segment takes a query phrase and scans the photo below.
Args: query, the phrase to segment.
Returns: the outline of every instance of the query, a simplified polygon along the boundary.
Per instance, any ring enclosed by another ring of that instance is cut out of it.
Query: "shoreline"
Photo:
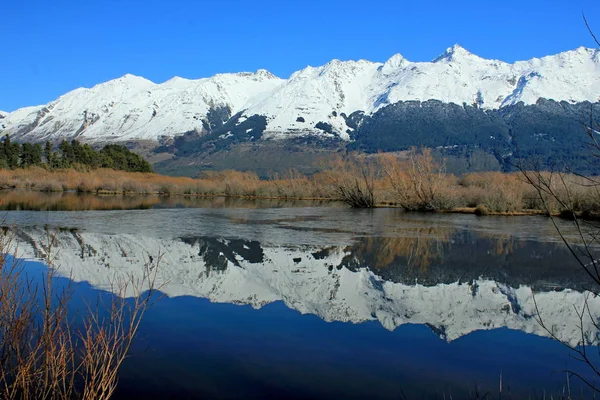
[[[289,201],[334,203],[348,207],[342,200],[331,197],[307,197],[273,196],[242,195],[219,193],[180,193],[120,191],[109,191],[105,190],[95,191],[66,190],[52,191],[36,189],[14,188],[0,188],[0,208],[3,204],[3,195],[13,195],[12,203],[19,203],[18,197],[22,194],[25,200],[26,195],[34,195],[63,197],[63,195],[71,196],[75,198],[84,197],[103,199],[137,199],[142,200],[153,199],[224,199],[258,201]],[[483,214],[478,212],[478,207],[457,207],[452,209],[442,210],[403,210],[408,213],[455,214],[466,214],[484,216],[522,217],[527,216],[548,216],[547,212],[542,210],[528,209],[517,211],[488,211]],[[376,204],[374,209],[403,209],[400,205],[386,202]],[[554,213],[554,217],[564,218],[558,213]],[[138,209],[141,207],[119,208],[120,209]],[[101,207],[92,209],[102,210]]]
[[[206,172],[197,178],[166,176],[153,173],[127,172],[108,169],[81,171],[72,169],[50,170],[38,167],[12,170],[0,170],[0,208],[19,209],[24,202],[19,196],[25,197],[29,210],[41,206],[46,209],[57,209],[52,204],[44,203],[34,195],[58,201],[62,195],[75,196],[86,195],[95,196],[94,204],[84,205],[90,209],[151,207],[166,198],[190,201],[194,199],[235,199],[251,201],[306,201],[340,203],[352,208],[395,208],[413,212],[507,216],[524,216],[547,215],[546,206],[552,211],[552,216],[567,219],[580,218],[590,220],[600,220],[600,201],[595,190],[582,184],[581,177],[568,176],[564,186],[556,192],[557,198],[545,203],[538,197],[534,187],[524,181],[522,174],[493,172],[472,173],[461,177],[440,173],[404,174],[404,165],[388,164],[381,159],[381,172],[359,170],[362,164],[341,161],[321,173],[309,176],[291,172],[285,176],[275,176],[269,179],[260,179],[255,173],[230,170]],[[62,210],[83,209],[70,197],[69,204],[60,204]],[[119,198],[134,203],[136,198],[150,200],[142,204],[117,204]],[[102,198],[110,198],[114,205],[102,205]],[[565,204],[571,204],[575,213],[565,208]],[[380,175],[382,171],[388,171],[388,175]],[[428,165],[427,159],[421,163]]]

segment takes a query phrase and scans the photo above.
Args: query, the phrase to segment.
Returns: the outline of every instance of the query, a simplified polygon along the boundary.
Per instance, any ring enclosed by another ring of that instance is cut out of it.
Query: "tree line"
[[[107,168],[132,172],[152,172],[151,164],[140,156],[132,152],[122,145],[108,144],[98,151],[87,144],[82,144],[76,140],[69,141],[63,140],[55,150],[51,142],[46,142],[44,146],[38,143],[18,143],[11,140],[9,135],[5,135],[0,144],[0,169],[8,169],[27,168],[33,166],[38,166],[50,169],[83,168],[95,169],[100,168]]]

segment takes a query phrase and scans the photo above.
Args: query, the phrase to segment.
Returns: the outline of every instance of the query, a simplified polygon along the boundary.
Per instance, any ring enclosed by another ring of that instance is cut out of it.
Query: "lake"
[[[534,300],[546,325],[563,341],[576,345],[581,335],[573,305],[582,306],[589,281],[559,238],[550,220],[544,217],[477,217],[473,215],[405,213],[394,209],[360,210],[298,202],[292,204],[251,202],[223,204],[223,199],[208,200],[201,204],[151,204],[144,209],[100,211],[3,211],[3,226],[14,226],[20,253],[35,268],[49,231],[56,234],[56,261],[60,275],[80,282],[77,293],[87,296],[109,288],[116,274],[140,274],[149,257],[160,258],[158,275],[164,297],[155,303],[145,316],[131,357],[123,365],[116,398],[440,398],[444,395],[462,399],[489,392],[496,398],[500,380],[513,399],[563,391],[566,384],[565,368],[586,372],[563,345],[552,339],[537,321]],[[600,299],[590,298],[587,302],[594,315],[600,315]],[[584,321],[585,334],[594,338],[598,333],[591,321]],[[576,381],[569,382],[574,392],[582,389]],[[560,222],[567,232],[570,222]]]

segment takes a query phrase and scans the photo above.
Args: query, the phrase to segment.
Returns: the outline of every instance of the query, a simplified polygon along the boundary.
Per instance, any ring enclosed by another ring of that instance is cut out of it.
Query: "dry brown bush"
[[[463,202],[465,202],[470,206],[482,206],[490,212],[514,212],[524,210],[526,196],[529,190],[528,186],[518,174],[509,174],[498,172],[485,172],[483,173],[474,173],[466,175],[460,180],[460,184],[465,188]]]
[[[370,208],[375,207],[376,203],[375,190],[376,170],[372,163],[367,162],[362,158],[353,155],[344,158],[340,157],[333,158],[326,164],[322,175],[324,181],[335,198],[355,208]]]
[[[152,173],[133,173],[104,169],[82,172],[73,169],[50,171],[37,167],[19,170],[0,170],[0,188],[22,189],[55,192],[74,191],[85,193],[144,194],[273,198],[288,199],[329,199],[340,200],[354,207],[369,207],[388,204],[399,205],[407,210],[419,210],[426,211],[449,210],[459,207],[482,207],[490,213],[517,212],[528,209],[550,209],[554,214],[572,208],[580,212],[600,214],[600,186],[590,184],[585,178],[574,175],[562,175],[540,172],[539,178],[546,180],[555,196],[548,196],[543,203],[531,185],[526,184],[524,176],[516,173],[486,172],[468,174],[458,179],[453,175],[444,173],[444,166],[433,159],[430,149],[418,150],[412,149],[404,159],[390,153],[366,156],[351,155],[345,158],[337,157],[322,164],[323,171],[308,177],[295,171],[273,176],[269,179],[260,179],[255,173],[235,171],[203,172],[196,178],[164,176]]]
[[[593,214],[597,215],[600,211],[600,186],[592,178],[566,173],[539,171],[530,170],[521,172],[525,182],[527,182],[531,198],[532,198],[531,207],[543,210],[550,214],[568,214],[573,212],[587,214]]]
[[[4,229],[0,235],[0,397],[4,399],[109,399],[114,392],[118,381],[118,371],[129,350],[155,289],[156,265],[147,264],[143,280],[117,280],[115,286],[116,295],[110,295],[109,300],[102,296],[94,307],[89,307],[76,317],[83,320],[83,328],[78,328],[70,306],[74,290],[71,284],[60,289],[54,287],[56,270],[53,266],[52,258],[54,237],[49,234],[47,243],[41,250],[49,267],[39,283],[31,277],[17,257],[13,236],[9,230]],[[135,294],[134,300],[126,300],[122,296],[132,289]]]
[[[444,165],[434,160],[430,149],[423,148],[419,151],[412,147],[406,160],[401,160],[393,154],[383,154],[379,156],[379,161],[392,189],[396,201],[406,210],[413,210],[430,211],[444,209],[451,209],[456,206],[453,193],[447,190],[455,179],[453,175],[446,175]]]

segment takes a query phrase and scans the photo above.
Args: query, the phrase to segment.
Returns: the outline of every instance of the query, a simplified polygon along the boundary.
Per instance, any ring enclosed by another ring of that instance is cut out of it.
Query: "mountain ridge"
[[[261,139],[283,139],[313,135],[350,141],[354,130],[347,122],[347,116],[360,110],[370,116],[384,107],[403,101],[439,100],[444,103],[473,105],[484,110],[495,110],[520,103],[535,104],[541,98],[574,103],[587,101],[598,102],[600,90],[600,51],[583,47],[549,56],[511,63],[482,58],[455,44],[430,62],[411,62],[398,53],[383,63],[364,60],[352,61],[333,60],[320,67],[309,66],[294,73],[287,79],[280,78],[263,69],[253,72],[221,74],[194,80],[176,77],[159,84],[131,74],[87,88],[78,88],[45,105],[23,108],[7,114],[0,123],[0,133],[12,135],[16,140],[56,140],[76,138],[91,142],[142,140],[160,141],[194,131],[201,135],[210,132],[212,114],[217,110],[222,121],[239,114],[239,124],[256,114],[267,120]]]

